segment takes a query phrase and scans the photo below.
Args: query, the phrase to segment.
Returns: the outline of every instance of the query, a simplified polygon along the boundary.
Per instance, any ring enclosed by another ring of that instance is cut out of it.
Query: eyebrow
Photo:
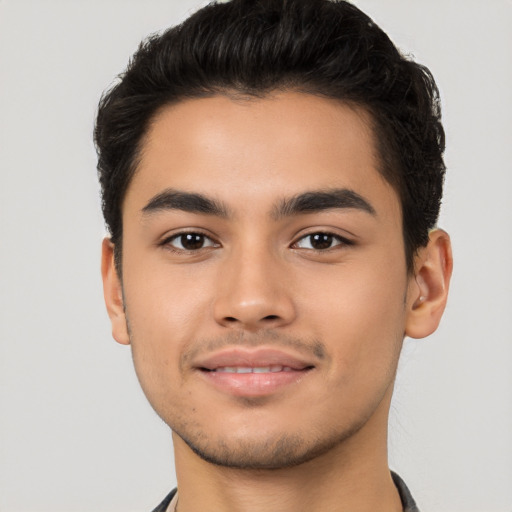
[[[282,199],[272,208],[271,217],[275,220],[300,214],[314,213],[332,209],[354,209],[366,212],[375,216],[376,212],[372,205],[360,195],[352,190],[343,188],[344,189],[334,189],[314,191],[310,191],[287,198]],[[229,209],[221,202],[198,193],[192,193],[171,189],[166,189],[149,200],[141,211],[145,215],[168,210],[179,210],[199,214],[216,216],[225,218],[229,217]]]
[[[353,209],[360,210],[375,216],[376,212],[373,206],[365,199],[360,195],[352,190],[343,188],[344,189],[332,189],[306,192],[289,198],[283,199],[275,206],[272,212],[272,217],[277,220],[284,217],[307,213],[314,213],[332,209]]]
[[[222,203],[198,193],[191,193],[170,189],[166,189],[151,199],[142,210],[143,214],[149,214],[161,211],[172,210],[179,210],[191,213],[210,215],[222,217],[228,217],[228,208]]]

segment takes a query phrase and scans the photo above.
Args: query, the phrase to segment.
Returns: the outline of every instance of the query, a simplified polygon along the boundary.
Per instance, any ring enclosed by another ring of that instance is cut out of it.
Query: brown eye
[[[310,243],[313,248],[318,250],[330,248],[332,244],[333,240],[333,236],[328,234],[322,233],[318,233],[310,236]]]
[[[166,243],[175,249],[185,251],[194,251],[202,249],[206,247],[213,247],[217,245],[208,237],[200,233],[191,233],[185,233],[179,234],[174,236]]]
[[[350,245],[350,242],[346,241],[339,237],[330,233],[319,232],[310,234],[300,239],[295,245],[297,247],[303,249],[317,250],[319,251],[326,250],[339,245],[345,244]]]

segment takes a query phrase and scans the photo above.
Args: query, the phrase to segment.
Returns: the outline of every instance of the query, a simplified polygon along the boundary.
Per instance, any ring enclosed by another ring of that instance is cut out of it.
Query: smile
[[[253,367],[237,366],[239,367],[233,366],[220,367],[215,369],[209,370],[205,369],[206,371],[210,371],[220,373],[235,373],[239,374],[256,373],[262,374],[266,373],[290,372],[295,371],[290,367],[278,365],[272,365],[270,366]]]
[[[316,368],[312,360],[305,359],[299,354],[267,347],[263,348],[250,349],[238,347],[230,347],[195,361],[194,367],[203,380],[210,388],[222,393],[236,397],[257,397],[270,396],[289,389],[300,382]]]

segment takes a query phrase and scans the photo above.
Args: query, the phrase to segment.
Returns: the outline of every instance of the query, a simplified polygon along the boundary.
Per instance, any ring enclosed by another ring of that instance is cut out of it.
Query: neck
[[[390,396],[383,400],[382,406],[360,430],[328,452],[310,461],[294,467],[269,470],[242,470],[217,466],[203,460],[193,452],[180,437],[174,434],[174,445],[179,497],[179,512],[194,512],[198,510],[214,510],[218,512],[317,512],[328,510],[334,512],[350,511],[355,512],[400,512],[402,508],[399,496],[391,478],[387,460],[387,417]]]

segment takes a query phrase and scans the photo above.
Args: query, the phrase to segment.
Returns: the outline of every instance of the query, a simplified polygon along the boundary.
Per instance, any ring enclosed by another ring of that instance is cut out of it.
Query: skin
[[[424,337],[436,330],[445,305],[452,263],[448,235],[439,229],[431,233],[429,246],[418,251],[413,274],[406,271],[401,211],[397,194],[378,172],[378,160],[367,113],[329,99],[287,91],[252,101],[220,96],[188,100],[162,110],[154,120],[144,142],[141,161],[123,202],[123,282],[116,273],[110,240],[104,240],[102,269],[106,302],[116,341],[131,345],[137,375],[151,404],[172,429],[179,491],[179,512],[208,511],[397,511],[402,509],[389,473],[387,461],[387,421],[395,374],[404,335]],[[300,371],[292,382],[264,391],[248,386],[240,393],[213,385],[211,376],[196,365],[221,350],[259,350],[269,348],[302,358],[313,368]],[[300,194],[335,189],[348,190],[363,198],[373,211],[356,206],[275,215],[279,204]],[[156,197],[171,190],[204,195],[223,207],[223,215],[193,212],[173,207],[146,208]],[[183,250],[183,232],[203,234],[194,250]],[[314,250],[314,233],[333,234],[321,249]]]

